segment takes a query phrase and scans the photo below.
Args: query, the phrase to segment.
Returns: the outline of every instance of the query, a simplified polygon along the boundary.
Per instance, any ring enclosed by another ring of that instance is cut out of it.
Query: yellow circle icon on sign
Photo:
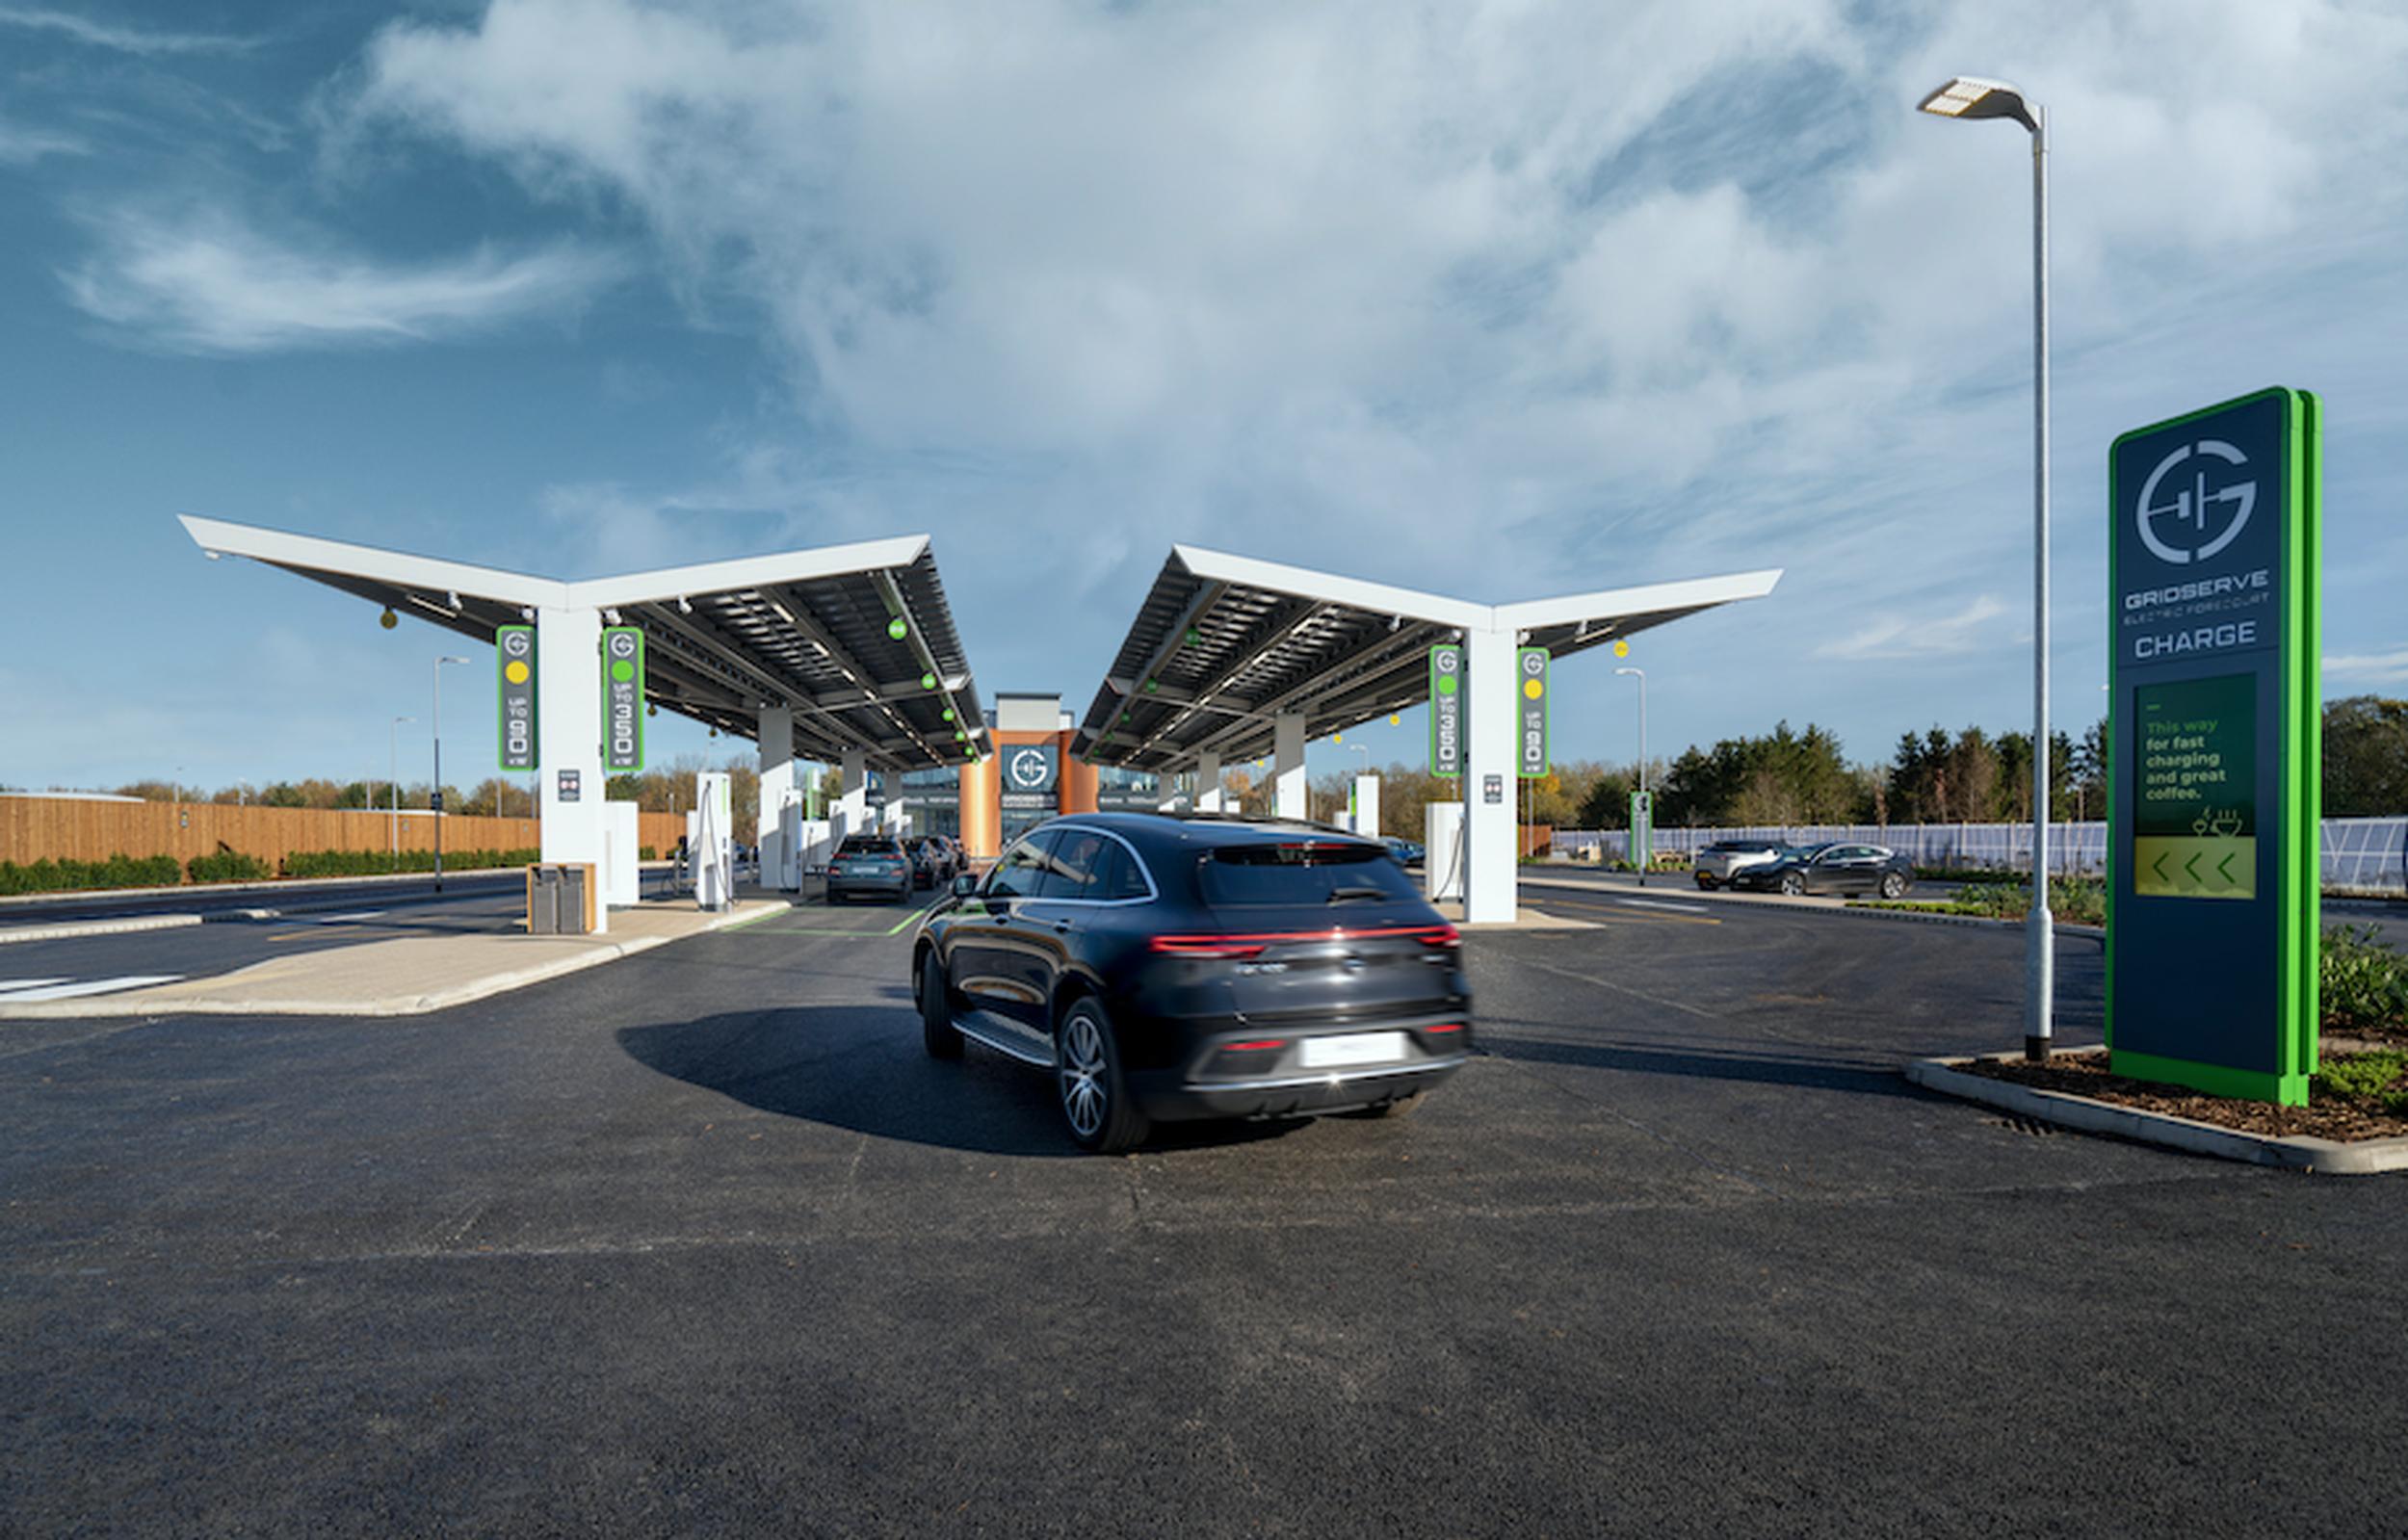
[[[1624,639],[1617,639],[1613,644],[1613,655],[1618,658],[1627,657],[1630,650],[1628,641]]]
[[[1537,699],[1544,693],[1544,684],[1538,679],[1532,678],[1525,681],[1523,689],[1527,697],[1533,700]]]
[[[522,684],[529,678],[529,667],[523,661],[513,660],[505,665],[505,675],[510,684]]]

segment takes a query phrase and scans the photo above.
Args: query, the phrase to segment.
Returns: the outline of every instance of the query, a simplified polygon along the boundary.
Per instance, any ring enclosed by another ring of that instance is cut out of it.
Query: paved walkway
[[[624,957],[686,937],[768,918],[788,909],[785,901],[746,900],[719,914],[698,910],[688,901],[654,902],[611,913],[609,933],[595,936],[532,936],[520,934],[463,934],[400,937],[283,956],[225,974],[83,999],[0,1003],[0,1018],[45,1019],[188,1014],[402,1016],[443,1009]]]

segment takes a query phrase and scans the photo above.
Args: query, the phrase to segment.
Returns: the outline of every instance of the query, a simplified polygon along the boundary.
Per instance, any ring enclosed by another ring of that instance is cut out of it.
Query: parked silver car
[[[1735,874],[1751,867],[1767,866],[1781,858],[1789,850],[1785,842],[1766,839],[1728,839],[1714,841],[1698,851],[1694,859],[1693,873],[1697,885],[1705,891],[1727,884]]]

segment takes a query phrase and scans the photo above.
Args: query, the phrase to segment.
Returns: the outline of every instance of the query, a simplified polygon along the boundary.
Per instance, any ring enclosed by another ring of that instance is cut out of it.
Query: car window
[[[1035,894],[1040,899],[1091,900],[1103,897],[1099,889],[1100,864],[1106,849],[1116,849],[1116,845],[1095,829],[1070,828],[1061,830],[1053,842],[1051,856],[1040,878]]]
[[[1402,900],[1419,899],[1419,891],[1411,877],[1377,847],[1338,841],[1285,842],[1225,846],[1213,850],[1200,864],[1204,899],[1215,907],[1326,904],[1341,897],[1373,896]]]
[[[1128,848],[1115,840],[1107,844],[1102,863],[1098,869],[1098,896],[1107,901],[1143,900],[1150,896],[1149,882],[1140,865]]]
[[[876,836],[852,835],[845,838],[839,848],[838,854],[895,854],[894,842],[890,839]]]
[[[1029,835],[1008,852],[989,875],[983,892],[990,899],[1034,897],[1037,892],[1055,835],[1053,830],[1038,830]]]

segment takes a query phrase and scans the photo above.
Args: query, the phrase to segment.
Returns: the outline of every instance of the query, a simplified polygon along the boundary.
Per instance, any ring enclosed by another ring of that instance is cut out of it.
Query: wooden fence
[[[432,814],[404,810],[397,819],[386,813],[165,802],[108,802],[55,798],[0,796],[0,860],[24,865],[43,858],[98,861],[118,854],[134,857],[172,855],[181,863],[224,850],[253,855],[273,865],[289,853],[324,850],[387,850],[395,842],[404,850],[432,850],[436,820]],[[539,824],[535,819],[446,815],[441,821],[445,850],[534,848],[539,845]],[[686,827],[681,814],[639,813],[639,841],[666,856]]]

